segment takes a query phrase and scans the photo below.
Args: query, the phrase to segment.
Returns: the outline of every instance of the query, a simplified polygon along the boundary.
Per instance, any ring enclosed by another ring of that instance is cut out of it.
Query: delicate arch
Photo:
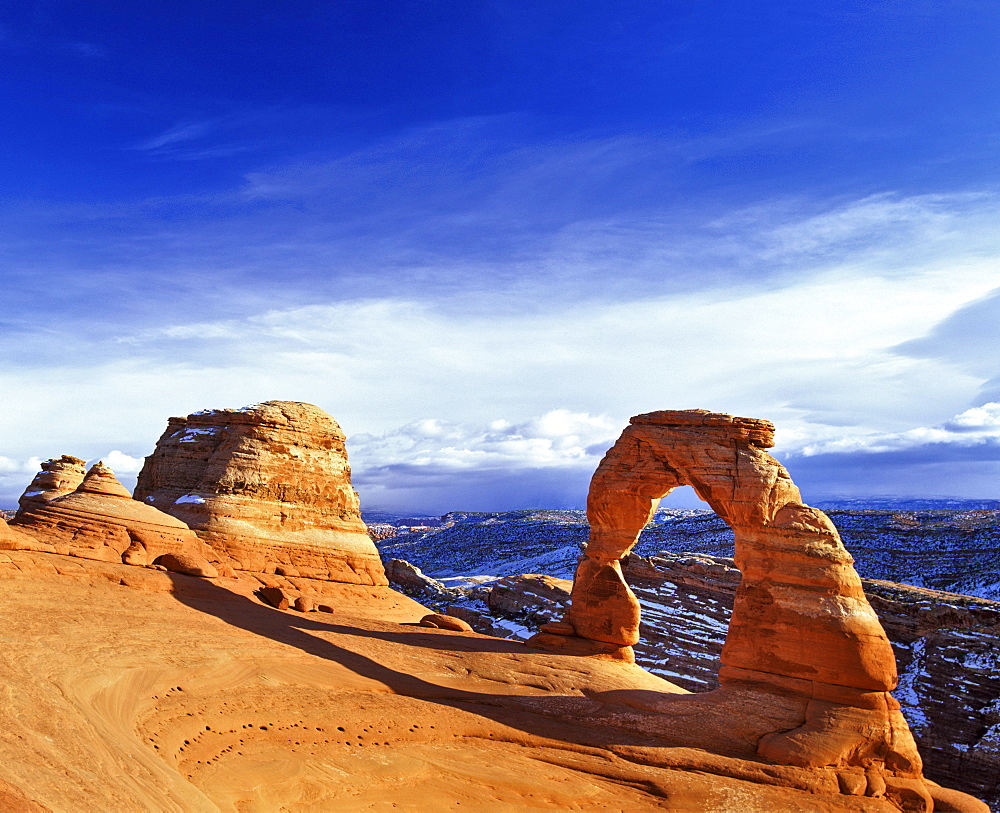
[[[661,499],[674,488],[689,484],[733,528],[741,580],[721,660],[720,691],[795,698],[801,709],[801,724],[788,730],[759,732],[758,753],[771,761],[811,767],[822,765],[879,766],[897,776],[920,777],[921,763],[908,728],[889,692],[896,684],[895,660],[890,644],[864,594],[851,557],[830,520],[820,510],[806,506],[785,468],[764,450],[772,446],[774,426],[766,421],[695,410],[657,412],[636,416],[596,469],[588,497],[589,541],[576,573],[567,620],[546,626],[528,644],[562,652],[599,653],[628,660],[639,637],[639,604],[622,577],[620,559],[630,551]]]

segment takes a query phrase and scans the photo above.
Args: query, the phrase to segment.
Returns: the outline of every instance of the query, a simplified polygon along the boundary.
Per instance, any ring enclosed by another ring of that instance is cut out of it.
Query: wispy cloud
[[[10,236],[0,247],[10,259],[11,292],[22,315],[42,306],[59,311],[59,289],[45,279],[57,277],[80,289],[100,275],[100,284],[79,294],[122,315],[152,309],[174,322],[213,318],[252,299],[290,304],[371,297],[450,298],[475,295],[497,308],[508,302],[635,298],[637,292],[679,292],[747,286],[766,287],[852,265],[873,276],[916,273],[930,264],[976,262],[1000,255],[1000,237],[993,225],[1000,216],[1000,198],[996,194],[917,196],[890,194],[835,200],[781,197],[748,206],[721,193],[692,191],[689,171],[699,158],[737,150],[745,134],[701,140],[650,134],[528,143],[507,119],[463,120],[411,131],[359,150],[250,171],[240,187],[201,197],[156,198],[138,205],[46,213],[20,206],[0,214]],[[224,118],[182,122],[144,142],[145,149],[175,158],[246,146],[241,138],[221,137]],[[63,307],[69,320],[84,311]]]
[[[180,123],[153,137],[134,146],[136,150],[156,152],[182,144],[200,139],[218,130],[220,121],[214,120]]]
[[[876,454],[911,450],[930,447],[940,451],[945,446],[968,449],[974,447],[987,457],[1000,461],[1000,403],[990,402],[966,410],[939,424],[928,427],[917,427],[901,432],[885,433],[845,434],[839,437],[801,445],[798,449],[786,443],[785,452],[810,456],[829,454],[867,453]]]

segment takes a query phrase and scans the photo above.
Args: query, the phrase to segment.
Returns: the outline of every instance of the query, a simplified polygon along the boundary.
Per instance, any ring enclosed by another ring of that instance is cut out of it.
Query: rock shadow
[[[611,697],[560,694],[534,695],[488,693],[439,684],[393,668],[372,658],[312,633],[324,632],[385,641],[400,645],[455,652],[521,656],[549,660],[554,656],[527,649],[522,643],[402,625],[399,632],[362,629],[342,623],[326,622],[309,616],[280,611],[207,580],[171,573],[174,598],[193,609],[216,617],[230,625],[342,666],[358,675],[383,684],[394,693],[469,712],[531,735],[560,742],[576,750],[581,746],[604,748],[661,748],[674,745],[641,726],[613,727],[614,717],[624,711],[651,719],[657,715],[638,704],[626,706]],[[523,684],[541,688],[538,672],[527,670]]]

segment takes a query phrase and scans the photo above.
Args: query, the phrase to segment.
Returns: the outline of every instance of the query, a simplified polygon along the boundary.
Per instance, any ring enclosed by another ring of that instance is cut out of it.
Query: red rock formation
[[[845,795],[888,796],[905,809],[932,810],[931,795],[921,776],[921,762],[908,727],[889,691],[896,685],[896,667],[891,647],[862,590],[861,583],[831,521],[819,510],[806,506],[786,470],[763,450],[773,445],[773,427],[769,422],[695,410],[656,412],[636,417],[596,470],[588,499],[591,538],[576,574],[567,623],[534,636],[530,644],[547,649],[604,652],[615,646],[622,658],[638,640],[639,604],[623,579],[619,560],[630,550],[661,498],[677,486],[690,484],[735,531],[737,564],[743,575],[722,656],[717,703],[753,704],[774,710],[771,718],[745,723],[761,757],[775,763],[812,768],[834,767]]]
[[[442,629],[460,632],[473,632],[473,628],[464,620],[458,617],[445,614],[432,613],[420,618],[419,625],[425,627]]]
[[[0,519],[0,550],[31,550],[36,548],[36,544],[32,537],[15,528],[10,527],[6,521]]]
[[[75,490],[46,501],[25,501],[13,522],[16,530],[35,541],[30,548],[96,560],[141,565],[159,563],[170,569],[195,575],[214,577],[219,573],[208,560],[211,552],[184,523],[150,506],[134,501],[128,491],[119,483],[110,469],[99,463],[91,468]],[[36,483],[52,470],[44,469],[35,479]]]
[[[57,459],[51,459],[42,463],[40,470],[19,499],[19,513],[33,506],[43,505],[56,498],[72,493],[83,481],[86,469],[84,460],[68,455],[64,455]]]
[[[295,402],[271,401],[237,410],[207,410],[171,420],[140,473],[135,496],[184,521],[219,552],[232,560],[236,569],[367,585],[387,585],[379,555],[361,519],[358,496],[351,486],[343,432],[331,417],[313,405]]]

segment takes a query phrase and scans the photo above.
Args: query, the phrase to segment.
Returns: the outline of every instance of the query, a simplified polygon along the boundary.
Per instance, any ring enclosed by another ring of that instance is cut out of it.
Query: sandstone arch
[[[921,779],[921,762],[908,727],[890,693],[898,679],[892,648],[864,594],[851,557],[827,515],[802,503],[800,494],[785,468],[764,450],[773,445],[774,426],[769,422],[698,410],[653,412],[635,417],[594,473],[588,497],[589,541],[576,573],[567,620],[544,627],[529,645],[563,652],[600,653],[628,660],[639,637],[639,604],[623,579],[619,560],[629,552],[663,496],[681,485],[690,485],[735,530],[736,560],[743,575],[723,652],[719,694],[731,706],[734,693],[745,703],[784,709],[771,724],[761,722],[753,733],[759,757],[775,763],[840,769],[846,792],[883,795],[887,778],[897,797],[911,799],[906,809],[930,809],[930,796]]]

